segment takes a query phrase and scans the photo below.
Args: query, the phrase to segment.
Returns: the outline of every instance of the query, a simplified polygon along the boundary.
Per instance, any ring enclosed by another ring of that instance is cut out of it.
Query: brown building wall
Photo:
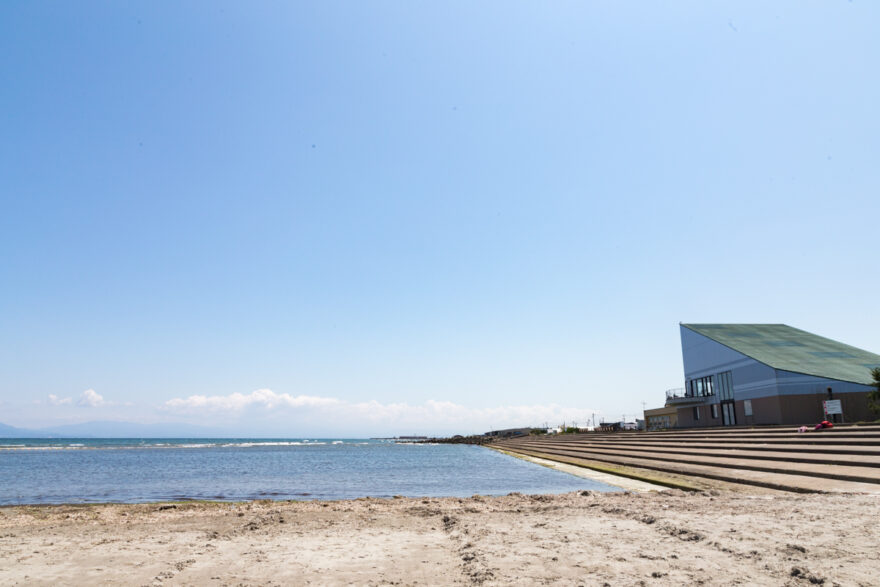
[[[735,404],[736,417],[738,425],[757,425],[782,424],[782,414],[779,396],[768,396],[770,397],[756,398],[751,400],[752,410],[752,416],[745,416],[745,400],[736,401]]]
[[[773,396],[751,399],[752,415],[747,417],[744,408],[744,400],[735,401],[736,424],[740,426],[784,424],[801,425],[813,425],[824,419],[823,401],[828,399],[825,393]],[[841,400],[844,415],[838,417],[838,422],[874,421],[877,417],[868,409],[866,393],[835,393],[832,398]],[[723,423],[720,417],[716,419],[711,418],[711,405],[700,405],[700,420],[693,419],[693,407],[683,407],[678,409],[678,425],[682,428],[719,426]]]
[[[700,416],[699,420],[695,420],[693,416],[693,406],[678,408],[677,412],[678,426],[682,428],[722,426],[722,420],[719,407],[719,418],[712,418],[711,407],[709,404],[697,406],[700,411]]]
[[[693,419],[692,412],[692,407],[687,407],[681,408],[681,407],[677,409],[677,416],[678,426],[681,428],[686,428],[702,426],[702,420],[696,421]]]
[[[784,396],[781,398],[786,418],[782,423],[804,425],[816,424],[824,419],[823,400],[827,399],[827,394],[822,393],[820,394],[812,394],[792,396]],[[842,402],[845,411],[852,402],[848,399]],[[841,397],[835,397],[835,399],[844,399]]]
[[[786,424],[814,424],[825,418],[823,408],[823,401],[828,399],[826,393],[791,396],[781,396],[782,407],[785,418],[781,423]],[[873,421],[877,418],[869,410],[867,400],[867,393],[833,393],[833,399],[841,401],[843,413],[836,418],[841,422]]]

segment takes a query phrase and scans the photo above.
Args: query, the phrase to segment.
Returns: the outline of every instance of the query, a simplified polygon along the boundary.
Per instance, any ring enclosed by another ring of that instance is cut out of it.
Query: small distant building
[[[685,388],[667,391],[665,407],[644,412],[649,427],[693,427],[773,424],[809,424],[825,419],[826,400],[839,400],[841,409],[838,421],[850,422],[875,418],[867,407],[867,392],[872,389],[871,368],[880,367],[879,355],[782,324],[680,324]]]
[[[598,427],[599,431],[604,432],[616,432],[621,430],[621,422],[606,422],[602,421]]]
[[[644,411],[646,425],[647,431],[652,431],[677,428],[677,408],[674,406],[664,406],[664,407],[653,409],[648,409]]]

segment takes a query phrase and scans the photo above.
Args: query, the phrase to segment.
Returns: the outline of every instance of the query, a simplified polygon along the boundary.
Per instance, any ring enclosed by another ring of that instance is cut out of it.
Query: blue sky
[[[880,353],[877,252],[880,123],[878,4],[867,2],[554,2],[188,2],[7,2],[0,5],[0,423],[36,426],[104,419],[201,423],[239,432],[294,435],[448,433],[585,418],[594,412],[611,420],[662,404],[664,389],[683,385],[678,322],[781,322]]]

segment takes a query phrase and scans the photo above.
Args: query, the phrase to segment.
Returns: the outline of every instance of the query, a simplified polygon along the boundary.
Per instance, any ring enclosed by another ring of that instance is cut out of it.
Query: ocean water
[[[0,439],[0,505],[115,502],[132,503],[171,500],[333,500],[363,497],[503,495],[514,491],[528,494],[568,492],[578,490],[615,491],[619,488],[556,471],[477,446],[436,444],[410,444],[379,440],[327,439]]]

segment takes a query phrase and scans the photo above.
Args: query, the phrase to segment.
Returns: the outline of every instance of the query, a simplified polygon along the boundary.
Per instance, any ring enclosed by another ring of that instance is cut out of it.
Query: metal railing
[[[702,398],[714,396],[714,392],[708,392],[704,390],[703,393],[695,393],[683,388],[674,388],[666,391],[666,400],[672,400],[690,398]]]
[[[666,391],[666,398],[671,399],[682,398],[687,397],[685,388],[674,388]]]

